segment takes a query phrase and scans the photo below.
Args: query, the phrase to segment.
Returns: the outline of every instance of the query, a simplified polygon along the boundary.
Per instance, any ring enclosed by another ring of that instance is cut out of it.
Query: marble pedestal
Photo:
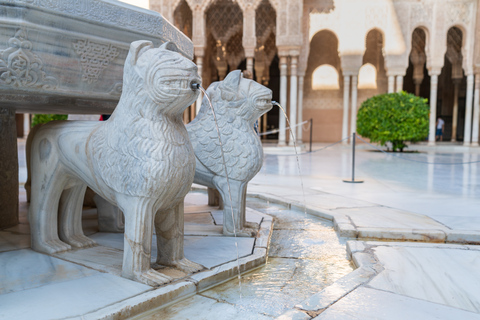
[[[15,113],[14,109],[0,108],[0,193],[0,230],[13,226],[18,224],[18,199],[19,195],[18,190],[18,172],[17,149],[16,124],[15,119]]]

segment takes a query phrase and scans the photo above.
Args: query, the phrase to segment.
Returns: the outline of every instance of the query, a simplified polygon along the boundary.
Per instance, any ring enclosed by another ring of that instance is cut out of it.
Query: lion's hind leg
[[[82,223],[82,209],[85,192],[87,187],[82,181],[74,181],[69,183],[69,188],[64,190],[60,199],[59,210],[59,235],[60,239],[74,247],[81,248],[87,248],[96,245],[95,241],[85,236],[83,232]]]
[[[63,242],[58,238],[58,209],[60,197],[67,182],[67,179],[64,168],[58,159],[52,143],[48,137],[41,139],[41,136],[38,140],[34,141],[31,156],[32,171],[31,202],[28,215],[31,231],[31,242],[33,250],[49,254],[65,251],[71,249],[70,245]]]

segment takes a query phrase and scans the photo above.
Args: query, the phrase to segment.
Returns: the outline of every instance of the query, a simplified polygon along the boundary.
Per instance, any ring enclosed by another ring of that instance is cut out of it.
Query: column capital
[[[301,47],[299,46],[277,46],[278,53],[279,57],[284,56],[294,56],[298,57],[300,54]]]
[[[406,71],[403,67],[399,67],[397,68],[390,68],[386,73],[387,76],[395,76],[393,77],[400,76],[404,76],[406,75]]]
[[[442,67],[429,67],[428,70],[428,74],[431,76],[435,75],[437,76],[441,74],[441,71]]]
[[[348,55],[342,55],[340,56],[342,72],[344,76],[353,75],[358,75],[359,70],[361,67],[363,63],[363,55],[357,54],[352,54]]]
[[[198,57],[203,57],[205,54],[205,47],[203,46],[195,46],[194,44],[194,55]]]

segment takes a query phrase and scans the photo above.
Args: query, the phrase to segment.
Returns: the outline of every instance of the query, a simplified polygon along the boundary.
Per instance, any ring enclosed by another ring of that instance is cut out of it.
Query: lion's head
[[[165,43],[158,48],[154,48],[152,42],[143,40],[132,43],[125,63],[124,76],[124,84],[122,98],[126,95],[134,96],[138,97],[143,96],[147,97],[160,108],[166,108],[162,111],[174,114],[182,114],[184,110],[196,100],[199,92],[198,90],[193,90],[191,84],[201,82],[200,78],[197,73],[197,66],[191,61],[180,54],[174,44],[170,42]]]
[[[261,116],[272,108],[272,91],[264,86],[252,80],[243,78],[241,71],[236,70],[229,73],[223,81],[217,82],[209,86],[207,93],[211,98],[216,110],[217,110],[216,104],[220,107],[218,112],[222,113],[228,113],[232,117],[239,117],[251,125]],[[202,109],[205,107],[202,102]]]

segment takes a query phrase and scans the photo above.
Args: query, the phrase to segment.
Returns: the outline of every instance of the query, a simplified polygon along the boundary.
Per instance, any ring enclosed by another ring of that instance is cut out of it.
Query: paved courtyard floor
[[[364,180],[363,184],[348,184],[341,180],[351,178],[351,148],[339,145],[299,157],[273,154],[285,151],[267,148],[263,169],[249,184],[249,209],[273,217],[273,233],[267,249],[269,257],[266,265],[243,275],[241,285],[237,279],[212,287],[205,287],[164,308],[152,310],[136,318],[141,319],[407,319],[480,319],[480,163],[480,149],[444,144],[434,149],[422,145],[410,147],[421,152],[394,156],[371,150],[364,145],[358,147],[356,155],[356,178]],[[187,248],[204,260],[204,265],[212,258],[211,267],[219,263],[212,260],[231,254],[228,249],[216,256],[213,234],[205,238],[206,246],[196,245],[196,241],[185,241]],[[101,302],[104,306],[150,290],[134,283],[122,283],[115,278],[116,283],[124,287],[108,289],[118,293]],[[93,266],[85,269],[72,266],[67,271],[77,279],[98,279],[108,283],[110,274],[99,274]],[[22,243],[25,231],[19,227],[4,243],[18,249],[6,250],[3,255],[16,253],[21,261],[21,251],[15,243]],[[211,212],[205,216],[216,221],[218,214],[213,210],[200,207],[207,197],[201,193],[190,195],[189,204],[199,207],[194,212]],[[120,240],[112,236],[102,239],[102,234],[95,234],[97,242],[106,247],[120,248]],[[192,217],[186,231],[190,230],[193,240],[197,239],[195,223],[201,215]],[[9,286],[18,291],[24,290],[12,279]],[[198,253],[200,248],[207,248],[211,258]],[[25,178],[25,171],[20,170],[20,181]],[[326,146],[317,144],[314,151]],[[3,309],[0,296],[0,317]],[[1,259],[0,263],[13,260]]]

